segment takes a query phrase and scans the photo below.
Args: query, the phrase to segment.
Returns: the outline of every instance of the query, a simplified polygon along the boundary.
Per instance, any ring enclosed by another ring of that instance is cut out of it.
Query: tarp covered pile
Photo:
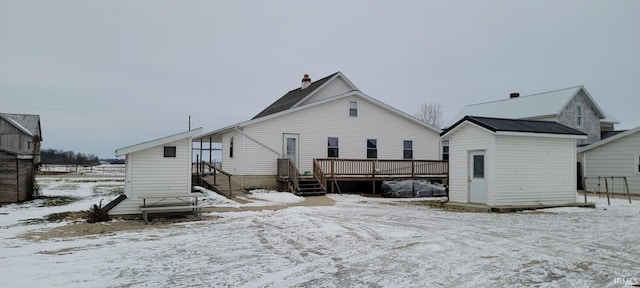
[[[401,198],[428,197],[436,197],[447,196],[446,188],[441,184],[436,182],[432,182],[425,180],[406,180],[402,181],[383,181],[382,186],[382,197]]]

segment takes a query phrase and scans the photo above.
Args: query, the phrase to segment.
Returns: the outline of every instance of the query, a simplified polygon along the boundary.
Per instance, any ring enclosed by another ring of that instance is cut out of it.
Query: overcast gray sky
[[[303,74],[309,73],[313,81],[340,70],[365,93],[409,114],[414,114],[422,103],[431,101],[443,104],[444,123],[465,105],[507,98],[511,91],[524,95],[583,84],[602,108],[621,121],[619,128],[630,128],[640,125],[638,82],[640,78],[640,1],[225,1],[0,1],[0,112],[40,114],[45,147],[95,154],[103,158],[113,158],[115,149],[183,131],[188,128],[188,115],[192,115],[192,127],[201,126],[208,131],[249,119],[288,91],[299,86]]]

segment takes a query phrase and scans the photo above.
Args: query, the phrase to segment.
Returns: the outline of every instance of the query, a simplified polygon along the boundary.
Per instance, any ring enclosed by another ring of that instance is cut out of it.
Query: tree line
[[[63,164],[67,165],[71,164],[80,165],[98,165],[100,162],[99,158],[93,154],[78,153],[71,151],[66,151],[58,149],[44,149],[40,151],[41,163],[46,164]]]

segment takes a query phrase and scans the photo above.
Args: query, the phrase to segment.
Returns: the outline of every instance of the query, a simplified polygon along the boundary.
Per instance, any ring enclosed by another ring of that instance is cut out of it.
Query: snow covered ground
[[[337,204],[323,207],[295,207],[274,211],[207,213],[218,217],[211,220],[178,223],[166,226],[80,237],[28,240],[17,236],[29,231],[50,229],[68,223],[51,223],[32,220],[56,212],[87,209],[123,185],[117,178],[70,178],[42,177],[37,180],[46,196],[73,196],[81,199],[68,205],[40,207],[45,200],[0,207],[0,287],[348,287],[508,287],[531,286],[554,287],[616,287],[640,281],[640,202],[614,199],[608,207],[605,198],[590,197],[598,208],[559,208],[508,214],[450,212],[415,204],[411,201],[363,197],[355,195],[329,195]],[[290,197],[263,191],[253,194],[264,194],[268,203],[298,201]]]

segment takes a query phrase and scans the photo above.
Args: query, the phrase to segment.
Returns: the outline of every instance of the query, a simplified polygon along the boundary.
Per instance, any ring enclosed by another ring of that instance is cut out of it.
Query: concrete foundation
[[[456,210],[468,212],[491,212],[504,213],[521,211],[528,210],[532,210],[549,208],[566,207],[574,207],[595,208],[595,203],[577,203],[579,202],[561,204],[543,205],[529,205],[507,206],[488,206],[484,204],[468,203],[448,202],[444,204],[444,207],[452,210]]]

